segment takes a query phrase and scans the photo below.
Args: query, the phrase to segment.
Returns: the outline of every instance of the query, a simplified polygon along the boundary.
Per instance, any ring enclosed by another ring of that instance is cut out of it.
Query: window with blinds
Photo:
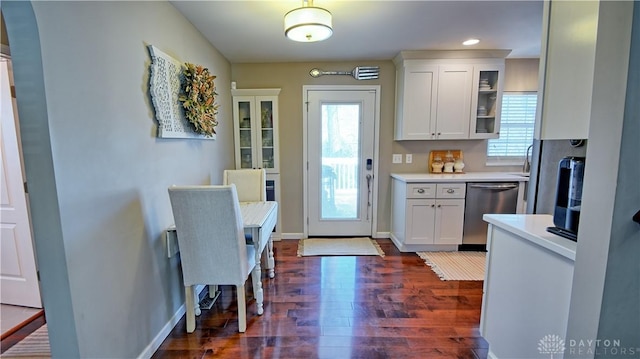
[[[491,163],[498,164],[508,162],[514,163],[523,161],[526,155],[526,150],[533,142],[534,127],[536,114],[537,96],[537,92],[504,92],[502,99],[502,107],[500,127],[500,135],[499,139],[492,139],[488,140],[487,153],[487,163]]]

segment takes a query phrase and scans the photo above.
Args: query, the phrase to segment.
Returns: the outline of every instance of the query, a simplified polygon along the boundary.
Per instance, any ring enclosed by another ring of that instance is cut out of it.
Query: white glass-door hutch
[[[267,200],[280,202],[279,163],[278,106],[278,96],[281,89],[232,89],[233,103],[234,136],[235,150],[235,163],[236,169],[250,169],[264,168],[267,175]],[[272,238],[280,240],[281,216],[279,213],[278,222]],[[280,213],[281,204],[277,207]]]
[[[233,114],[234,122],[235,156],[236,168],[264,168],[268,174],[273,173],[279,173],[278,132],[278,95],[281,89],[237,89],[232,91],[234,112]]]

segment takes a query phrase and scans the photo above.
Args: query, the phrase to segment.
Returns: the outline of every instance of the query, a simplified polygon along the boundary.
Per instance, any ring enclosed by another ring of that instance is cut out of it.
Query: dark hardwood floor
[[[16,344],[25,338],[46,323],[45,315],[43,310],[36,315],[29,319],[28,322],[9,332],[5,335],[3,335],[0,341],[0,354],[2,354]]]
[[[335,358],[486,358],[488,345],[478,332],[482,294],[482,282],[460,281],[441,281],[415,253],[400,253],[389,239],[377,240],[387,257],[372,256],[296,257],[298,240],[285,240],[274,243],[276,262],[276,277],[270,280],[263,272],[263,287],[265,292],[264,315],[257,316],[255,301],[251,298],[247,306],[247,333],[238,333],[235,293],[232,287],[224,286],[220,297],[213,307],[196,318],[196,331],[187,335],[183,317],[152,358]]]

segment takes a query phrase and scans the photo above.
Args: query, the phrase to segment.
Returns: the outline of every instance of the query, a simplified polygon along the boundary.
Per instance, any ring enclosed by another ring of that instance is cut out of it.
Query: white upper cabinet
[[[469,135],[469,120],[472,91],[473,66],[469,65],[444,65],[439,67],[439,79],[437,97],[437,104],[435,134],[432,139],[466,139]]]
[[[472,97],[470,127],[469,139],[487,139],[499,137],[501,108],[504,77],[504,65],[497,64],[495,65],[480,65],[474,66],[474,73]]]
[[[598,23],[599,19],[599,1],[545,1],[543,17],[546,23],[543,27],[540,67],[540,80],[542,91],[539,92],[537,127],[535,137],[539,139],[587,139],[588,135],[592,99]]]
[[[499,129],[499,101],[501,97],[504,68],[504,58],[510,51],[495,50],[482,52],[456,51],[408,51],[400,53],[394,60],[396,67],[396,112],[394,140],[444,140],[497,138]],[[488,89],[483,86],[484,91],[480,91],[480,83],[486,79],[493,85]],[[478,111],[482,106],[487,112],[481,111],[478,119]],[[487,56],[487,58],[473,58],[478,55]]]
[[[278,95],[281,89],[258,89],[254,90],[244,89],[232,90],[233,100],[234,133],[235,145],[235,160],[237,169],[264,168],[267,173],[279,173],[278,128]]]
[[[396,107],[395,140],[418,140],[431,139],[435,132],[436,104],[436,98],[438,79],[438,66],[434,65],[420,64],[406,64],[408,65],[398,67],[396,78]]]

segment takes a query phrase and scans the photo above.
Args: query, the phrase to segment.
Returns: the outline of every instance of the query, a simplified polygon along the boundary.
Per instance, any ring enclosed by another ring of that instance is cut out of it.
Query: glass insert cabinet
[[[498,138],[500,129],[500,121],[504,67],[503,65],[475,65],[474,70],[473,91],[471,111],[470,136],[471,139],[483,139]]]
[[[281,89],[233,89],[232,93],[233,97],[233,107],[235,154],[235,161],[237,169],[263,168],[269,173],[279,173],[278,130],[278,96]]]

